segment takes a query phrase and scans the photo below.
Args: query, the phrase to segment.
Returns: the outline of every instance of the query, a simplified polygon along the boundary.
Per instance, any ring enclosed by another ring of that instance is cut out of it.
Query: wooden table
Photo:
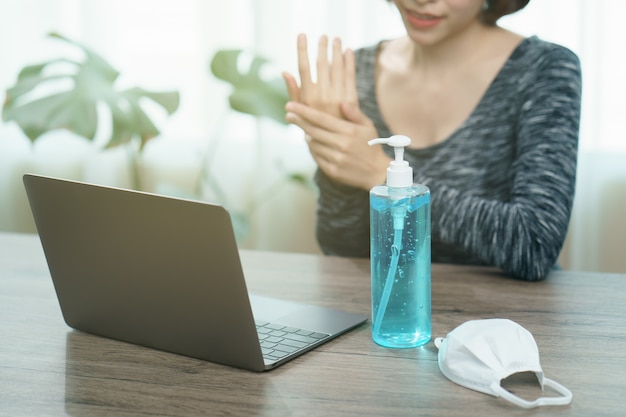
[[[258,374],[84,334],[68,328],[63,321],[38,238],[34,235],[0,233],[0,416],[222,416],[522,416],[535,415],[580,416],[618,416],[626,414],[626,275],[556,271],[544,282],[530,283],[513,280],[490,268],[433,265],[433,334],[440,337],[469,319],[504,317],[517,321],[533,333],[539,347],[544,373],[571,389],[575,397],[571,405],[525,411],[500,399],[455,385],[442,375],[437,364],[437,351],[432,342],[418,349],[393,350],[380,347],[371,342],[369,323],[271,372]],[[242,251],[242,257],[250,289],[258,293],[366,313],[370,312],[369,261],[309,255]],[[504,385],[530,400],[539,393],[535,377],[522,374]]]

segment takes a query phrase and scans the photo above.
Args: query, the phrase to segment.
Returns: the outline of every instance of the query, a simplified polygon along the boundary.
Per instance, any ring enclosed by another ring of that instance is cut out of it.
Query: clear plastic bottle
[[[374,187],[370,192],[372,317],[372,337],[375,343],[386,347],[397,348],[413,348],[427,343],[431,337],[431,252],[430,229],[430,192],[427,186],[413,183],[412,170],[403,158],[403,148],[411,142],[407,136],[396,135],[385,139],[376,139],[369,141],[370,145],[382,143],[394,147],[395,159],[387,169],[387,184]]]

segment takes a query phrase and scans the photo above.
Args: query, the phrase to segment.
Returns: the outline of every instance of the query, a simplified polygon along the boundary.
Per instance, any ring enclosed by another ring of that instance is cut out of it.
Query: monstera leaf
[[[258,56],[252,56],[251,61],[243,50],[236,49],[234,50],[219,50],[214,56],[210,65],[212,73],[218,78],[232,85],[233,90],[229,98],[230,107],[237,111],[259,117],[267,117],[286,125],[284,107],[289,99],[284,81],[278,77],[265,80],[260,72],[270,63],[265,59]],[[250,62],[246,69],[244,64]]]
[[[84,54],[84,60],[80,62],[65,58],[61,58],[23,68],[19,74],[16,84],[7,90],[2,116],[4,121],[15,121],[32,142],[48,131],[58,129],[67,129],[90,140],[94,139],[99,121],[97,107],[99,103],[104,103],[110,111],[112,127],[111,137],[107,139],[106,147],[111,147],[126,143],[137,137],[141,139],[141,148],[151,138],[158,135],[159,131],[139,104],[144,99],[149,99],[158,104],[171,114],[179,107],[179,94],[175,92],[151,92],[137,87],[119,91],[115,84],[120,74],[101,57],[87,48],[67,38],[52,32],[49,36],[66,42],[82,50]],[[41,95],[40,90],[47,90],[48,94]],[[54,88],[64,84],[67,88]]]

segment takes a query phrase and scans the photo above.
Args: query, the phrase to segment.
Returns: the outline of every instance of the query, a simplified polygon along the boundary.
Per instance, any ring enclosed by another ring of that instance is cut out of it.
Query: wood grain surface
[[[432,342],[420,348],[396,350],[382,348],[372,343],[370,323],[366,324],[268,373],[254,373],[98,337],[69,329],[63,321],[38,238],[34,235],[0,233],[0,416],[340,416],[622,416],[626,411],[626,275],[554,271],[546,281],[531,283],[514,280],[491,268],[444,265],[432,265],[433,336],[443,336],[460,324],[471,319],[502,317],[517,321],[535,335],[545,375],[567,386],[574,394],[572,405],[523,410],[501,399],[461,387],[447,380],[438,369],[437,349]],[[369,261],[360,259],[334,258],[315,255],[241,251],[250,292],[365,313],[370,313]],[[504,387],[529,400],[542,394],[533,374],[520,374],[503,381]]]

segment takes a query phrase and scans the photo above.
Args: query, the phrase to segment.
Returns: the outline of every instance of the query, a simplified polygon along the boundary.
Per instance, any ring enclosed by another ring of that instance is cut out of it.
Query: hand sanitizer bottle
[[[404,147],[410,145],[410,138],[400,135],[396,135],[389,138],[372,139],[368,144],[385,144],[394,147],[395,159],[388,167],[386,184],[373,187],[370,192],[370,240],[372,308],[372,337],[375,343],[385,347],[396,348],[413,348],[427,343],[431,337],[431,255],[430,224],[430,192],[427,186],[413,183],[413,172],[407,161],[403,159]]]

